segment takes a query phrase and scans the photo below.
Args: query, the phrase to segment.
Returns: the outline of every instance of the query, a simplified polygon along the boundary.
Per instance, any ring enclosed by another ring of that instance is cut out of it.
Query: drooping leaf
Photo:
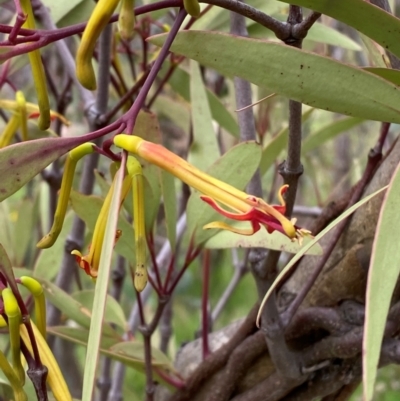
[[[396,39],[400,33],[400,19],[399,19],[367,1],[361,0],[337,0],[334,2],[323,0],[281,0],[279,1],[296,5],[303,6],[329,16],[351,26],[374,40],[384,48],[390,51],[400,58],[400,42]]]
[[[356,117],[375,120],[400,123],[400,110],[394,106],[400,103],[400,91],[398,87],[370,73],[325,57],[310,53],[285,45],[213,32],[184,31],[179,33],[171,47],[172,51],[190,58],[194,59],[204,65],[215,69],[229,76],[237,76],[247,80],[259,86],[266,87],[276,93],[309,105],[315,107]],[[161,45],[167,37],[163,34],[154,36],[150,40],[153,44]]]
[[[212,118],[223,128],[236,137],[239,137],[239,128],[236,120],[214,93],[207,88],[206,91],[210,109],[211,110]],[[190,77],[188,73],[181,68],[177,68],[170,78],[168,82],[175,91],[187,101],[190,101]]]
[[[302,247],[307,245],[309,238],[305,240],[301,247],[298,242],[293,242],[287,237],[276,231],[270,234],[262,227],[258,232],[250,236],[240,235],[224,230],[217,233],[205,243],[205,248],[211,249],[240,248],[249,248],[258,247],[293,253],[299,252]],[[322,255],[322,249],[319,244],[316,244],[306,252],[307,254],[314,255]],[[249,222],[247,226],[241,225],[239,226],[243,228],[250,227]],[[236,227],[240,225],[232,224]]]
[[[280,283],[283,278],[287,275],[296,263],[309,249],[338,224],[344,219],[356,211],[360,207],[367,202],[372,198],[387,189],[387,185],[368,196],[364,198],[348,209],[333,221],[323,230],[311,241],[299,251],[281,271],[262,300],[258,313],[257,320],[257,324],[259,324],[261,313],[267,301],[270,296]]]
[[[321,129],[310,135],[304,140],[302,147],[302,153],[304,154],[316,148],[327,141],[344,132],[362,123],[365,120],[358,118],[352,117],[349,117],[333,122],[321,128]]]
[[[212,163],[216,161],[220,155],[219,148],[215,132],[213,127],[211,115],[204,85],[198,63],[191,59],[190,65],[191,69],[190,84],[191,110],[193,133],[193,137],[188,156],[188,161],[196,167],[204,171],[208,169]]]
[[[107,295],[106,306],[104,320],[109,323],[114,324],[121,328],[125,331],[127,330],[127,324],[125,316],[120,304],[112,297],[109,295]],[[94,295],[94,290],[82,290],[84,291],[79,291],[72,294],[72,298],[74,299],[89,310],[91,310],[93,305]]]
[[[234,186],[242,191],[255,172],[259,164],[261,153],[261,147],[253,142],[243,142],[232,148],[220,158],[208,169],[207,173],[214,177]],[[213,221],[223,221],[222,216],[215,211],[207,204],[201,200],[197,191],[194,190],[188,202],[187,211],[188,231],[190,238],[194,232],[195,234],[194,240],[195,244],[200,244],[215,235],[218,231],[213,229],[207,230],[203,230],[204,225]]]
[[[363,342],[363,385],[364,401],[372,401],[374,387],[386,321],[390,306],[391,299],[400,273],[400,255],[398,251],[398,242],[393,234],[393,230],[400,221],[398,210],[399,206],[400,184],[400,164],[396,170],[389,184],[389,188],[385,195],[378,221],[372,251],[367,283],[366,298],[364,335]]]
[[[73,0],[67,1],[55,2],[51,0],[44,0],[43,5],[47,8],[50,13],[53,22],[56,23],[60,20],[70,12],[77,6],[85,0]]]
[[[260,172],[262,176],[269,168],[279,156],[282,151],[287,147],[288,135],[288,127],[286,126],[267,143],[262,152],[260,164]],[[303,125],[310,117],[314,109],[312,108],[303,113],[302,118]]]
[[[37,278],[41,283],[46,295],[46,299],[51,303],[65,315],[80,325],[85,328],[89,328],[92,315],[92,311],[74,299],[67,293],[49,281]],[[104,334],[112,337],[119,338],[119,337],[115,330],[108,324],[104,321],[103,328]]]
[[[57,240],[53,246],[47,249],[42,249],[39,254],[36,260],[33,273],[36,278],[45,279],[50,281],[57,275],[59,268],[63,255],[65,245],[65,241],[69,233],[72,226],[73,217],[73,213],[71,212],[66,215],[63,226],[62,230]]]
[[[166,171],[162,170],[160,180],[161,178],[161,185],[163,197],[163,202],[165,219],[166,223],[167,236],[171,246],[171,249],[175,249],[176,239],[177,207],[175,185],[174,177]]]
[[[19,143],[8,146],[0,150],[0,176],[2,177],[0,185],[0,202],[14,193],[28,182],[52,162],[75,147],[81,144],[97,138],[99,136],[96,132],[79,137],[67,138],[46,138]]]
[[[389,81],[398,86],[400,86],[400,71],[398,70],[387,68],[376,68],[366,67],[365,70],[377,75],[383,78],[388,81]]]
[[[89,335],[89,330],[85,328],[79,327],[57,326],[48,327],[47,331],[52,334],[71,342],[85,346],[87,346],[87,343]],[[113,337],[109,337],[103,333],[101,340],[101,349],[108,349],[112,346],[120,342],[119,338]]]

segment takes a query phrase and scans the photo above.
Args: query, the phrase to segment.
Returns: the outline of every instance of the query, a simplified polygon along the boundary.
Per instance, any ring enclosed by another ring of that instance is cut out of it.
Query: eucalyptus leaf
[[[348,117],[343,119],[333,122],[323,127],[319,130],[312,134],[306,137],[302,146],[302,153],[304,154],[316,148],[327,141],[348,130],[356,126],[361,124],[365,120],[358,118],[352,117]]]
[[[188,155],[188,161],[196,167],[204,171],[214,162],[219,158],[220,154],[217,138],[213,127],[211,114],[203,81],[198,63],[192,60],[190,63],[191,70],[190,85],[191,111],[193,131],[193,136]]]
[[[400,221],[399,209],[400,189],[400,166],[399,164],[390,182],[388,190],[385,195],[379,217],[373,245],[367,283],[364,332],[363,343],[363,385],[364,401],[372,401],[380,353],[387,316],[389,311],[391,300],[400,272],[400,254],[398,250],[399,245],[396,237],[393,233],[393,229]]]
[[[89,328],[92,316],[91,310],[87,308],[79,302],[77,301],[70,295],[49,281],[37,278],[41,283],[45,293],[47,300],[69,318],[85,328]],[[104,322],[103,329],[105,335],[116,338],[120,337],[111,326]]]
[[[381,77],[388,81],[389,81],[398,86],[400,86],[400,71],[395,69],[386,68],[382,68],[376,67],[377,68],[370,67],[366,67],[365,70]]]
[[[96,138],[100,135],[95,131],[94,133],[79,137],[67,138],[47,138],[23,142],[11,145],[4,148],[0,149],[0,176],[2,177],[0,185],[0,202],[14,193],[28,182],[52,162],[60,157],[75,147]]]
[[[212,118],[223,128],[236,137],[239,137],[239,128],[236,119],[226,108],[215,94],[207,88],[206,91],[210,109],[211,110]],[[186,101],[190,101],[190,75],[184,69],[177,67],[173,73],[168,82],[172,89],[185,99]]]
[[[267,143],[262,152],[260,164],[260,171],[261,175],[264,175],[268,169],[272,166],[274,162],[279,156],[282,151],[287,147],[288,137],[288,125],[279,132]],[[302,118],[303,125],[310,117],[314,109],[312,108],[303,113]]]
[[[98,275],[96,283],[90,327],[87,348],[84,375],[83,380],[82,401],[91,401],[92,399],[95,385],[96,373],[100,347],[107,296],[108,285],[111,269],[111,262],[115,239],[115,234],[117,227],[121,192],[124,170],[120,169],[115,180],[115,186],[112,197],[101,251]]]
[[[275,231],[270,235],[263,226],[257,233],[249,236],[240,235],[229,231],[220,231],[205,243],[205,248],[212,249],[239,248],[250,248],[259,247],[292,253],[296,253],[301,250],[302,246],[306,246],[311,239],[307,237],[301,246],[298,242],[294,242],[281,233]],[[319,244],[316,244],[308,250],[306,254],[315,255],[322,255],[322,249]],[[236,227],[249,228],[250,224],[246,227],[243,225],[232,225]]]
[[[163,197],[163,202],[167,233],[167,236],[171,246],[171,249],[174,250],[176,243],[176,233],[177,211],[177,207],[175,187],[175,181],[172,175],[165,171],[161,171],[161,185]]]
[[[393,106],[400,103],[400,89],[389,82],[361,69],[321,56],[303,51],[293,47],[271,42],[212,32],[186,31],[179,33],[172,45],[171,50],[201,63],[231,77],[237,76],[247,80],[259,86],[266,87],[276,93],[306,104],[326,110],[352,116],[373,120],[400,123],[400,110]],[[166,38],[164,34],[151,37],[150,41],[159,46],[163,44]]]
[[[125,316],[120,304],[114,298],[107,294],[106,307],[104,317],[105,321],[111,324],[114,324],[121,328],[122,330],[127,331],[127,324]],[[95,290],[84,290],[73,293],[71,296],[84,307],[90,310],[92,309]]]

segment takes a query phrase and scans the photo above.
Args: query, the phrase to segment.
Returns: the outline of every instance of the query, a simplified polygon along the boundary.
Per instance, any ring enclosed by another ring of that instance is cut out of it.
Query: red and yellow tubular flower
[[[310,231],[295,226],[295,219],[289,220],[284,215],[286,207],[283,196],[287,189],[287,185],[283,186],[278,194],[281,205],[269,205],[263,199],[252,196],[204,173],[162,146],[144,140],[140,137],[121,134],[114,137],[114,145],[135,154],[169,172],[184,182],[202,193],[201,199],[207,203],[225,217],[238,221],[249,221],[252,226],[248,229],[240,229],[221,222],[215,222],[205,225],[204,229],[213,228],[225,229],[244,235],[252,235],[264,226],[268,232],[279,231],[291,239],[300,241],[305,236],[310,234]],[[224,204],[235,212],[231,212],[222,208],[218,203]]]
[[[87,274],[93,278],[97,278],[101,253],[104,238],[108,215],[109,214],[112,197],[115,186],[115,176],[112,184],[103,204],[95,225],[92,240],[89,251],[89,254],[83,256],[79,250],[72,250],[71,254],[75,255],[77,261],[79,265]],[[122,186],[120,208],[131,187],[131,178],[127,175],[124,179]],[[122,234],[120,230],[117,230],[115,237],[115,243]]]

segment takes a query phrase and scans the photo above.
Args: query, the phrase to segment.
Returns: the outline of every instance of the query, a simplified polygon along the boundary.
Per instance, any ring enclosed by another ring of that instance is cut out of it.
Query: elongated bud
[[[198,0],[183,0],[184,7],[188,14],[196,18],[200,15],[201,9],[200,11],[200,6]]]
[[[23,141],[27,141],[28,139],[28,132],[27,121],[28,117],[27,114],[26,101],[23,92],[17,90],[16,95],[16,100],[21,120],[20,119],[22,137]]]
[[[14,394],[14,401],[28,401],[28,398],[26,394],[18,377],[3,353],[0,350],[0,369],[4,374],[8,380],[10,384]]]
[[[121,5],[118,22],[118,28],[121,38],[128,41],[132,40],[134,36],[135,16],[134,8],[135,4],[135,0],[121,0]]]
[[[78,48],[76,59],[76,75],[81,84],[86,88],[90,90],[95,90],[97,86],[95,75],[92,64],[92,57],[96,42],[100,34],[108,23],[120,0],[99,0],[96,5],[84,30],[80,44]]]
[[[134,278],[134,285],[137,291],[140,292],[144,290],[148,280],[148,276],[146,267],[146,245],[145,226],[144,191],[142,169],[140,163],[133,157],[129,156],[127,164],[128,173],[132,180],[133,202],[133,221],[135,236],[136,266]]]
[[[72,401],[72,397],[58,364],[47,343],[34,323],[31,322],[32,327],[42,363],[48,368],[47,382],[54,396],[57,401]],[[20,326],[20,335],[32,355],[32,348],[28,332],[24,324]]]
[[[50,107],[46,83],[46,79],[42,62],[39,50],[34,50],[28,53],[29,59],[31,65],[33,78],[39,106],[40,113],[38,125],[41,130],[49,129],[51,120],[50,117]],[[21,7],[27,16],[27,19],[23,26],[24,28],[35,29],[35,24],[34,17],[30,0],[20,0]]]
[[[57,206],[54,217],[54,221],[49,233],[42,238],[37,244],[37,247],[43,249],[51,247],[55,242],[61,232],[67,209],[77,162],[84,156],[93,152],[93,144],[88,142],[77,147],[69,152],[66,160]]]
[[[9,145],[20,124],[20,116],[18,113],[14,113],[9,120],[3,130],[3,131],[0,136],[0,148],[3,148]]]
[[[25,381],[25,372],[21,363],[20,354],[20,334],[21,312],[18,305],[17,301],[11,289],[6,287],[2,292],[2,296],[4,305],[5,312],[8,318],[8,323],[10,338],[10,343],[12,364],[15,372],[21,384],[23,385]]]
[[[43,288],[41,284],[36,280],[28,276],[23,276],[19,278],[22,285],[23,285],[30,291],[34,298],[35,310],[36,324],[43,337],[46,338],[46,302]]]

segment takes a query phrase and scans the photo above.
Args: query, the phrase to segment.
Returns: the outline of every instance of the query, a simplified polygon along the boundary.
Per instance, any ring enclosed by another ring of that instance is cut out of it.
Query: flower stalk
[[[136,267],[134,277],[134,283],[135,289],[139,292],[143,291],[148,281],[148,276],[146,267],[146,247],[145,224],[145,219],[144,190],[142,170],[140,163],[133,157],[129,155],[127,165],[128,173],[132,180],[133,208],[133,223],[135,235]]]

